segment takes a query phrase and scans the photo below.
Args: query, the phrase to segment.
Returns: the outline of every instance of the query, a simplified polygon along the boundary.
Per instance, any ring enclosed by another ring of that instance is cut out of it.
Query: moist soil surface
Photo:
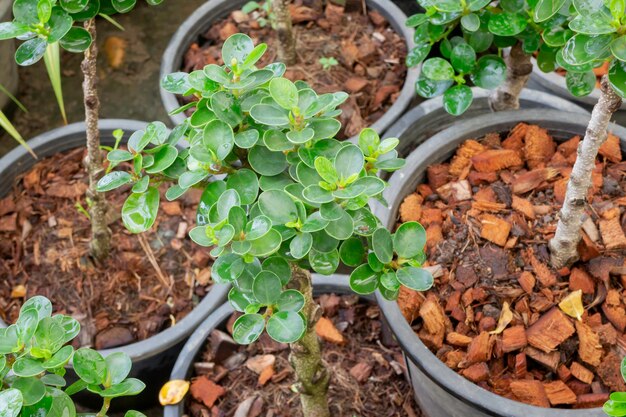
[[[404,39],[391,29],[384,17],[376,11],[370,9],[366,15],[361,11],[347,12],[341,7],[328,3],[322,11],[294,2],[290,7],[294,29],[298,61],[296,65],[288,67],[285,77],[293,81],[304,80],[319,94],[340,91],[350,92],[350,99],[340,107],[343,112],[339,117],[343,127],[337,137],[342,138],[351,137],[380,118],[396,100],[403,86],[406,74],[405,58],[407,53]],[[184,57],[182,71],[202,70],[208,64],[221,64],[221,48],[224,40],[234,33],[242,32],[250,36],[256,44],[263,42],[268,44],[268,50],[257,66],[261,67],[276,61],[276,35],[269,23],[261,28],[259,18],[266,18],[264,11],[255,11],[247,15],[240,11],[234,11],[226,18],[215,23],[190,46]],[[338,64],[324,70],[319,58],[334,58]]]
[[[562,205],[580,137],[567,138],[559,145],[543,128],[522,123],[506,134],[493,133],[477,140],[467,139],[449,162],[429,166],[426,181],[406,198],[400,208],[401,221],[420,221],[426,229],[428,263],[436,278],[434,288],[423,294],[402,288],[398,302],[402,312],[426,346],[441,360],[464,377],[497,394],[530,404],[546,407],[581,408],[600,407],[608,398],[610,392],[626,390],[620,371],[621,360],[626,354],[625,256],[626,252],[626,164],[622,159],[618,137],[611,135],[602,147],[592,176],[582,240],[579,246],[580,260],[569,268],[551,269],[548,243],[555,233],[557,215]]]
[[[124,345],[147,338],[171,326],[187,315],[209,290],[211,284],[208,252],[195,246],[187,236],[187,229],[193,225],[199,194],[194,192],[174,202],[167,202],[163,196],[157,221],[150,231],[142,235],[133,235],[126,231],[120,219],[121,206],[130,192],[127,186],[106,194],[111,205],[109,222],[112,233],[112,251],[108,259],[99,265],[89,255],[90,222],[77,206],[86,207],[87,174],[82,164],[86,151],[80,148],[40,160],[30,171],[15,180],[12,192],[0,201],[0,318],[13,323],[17,318],[21,304],[32,295],[44,295],[51,300],[56,312],[70,315],[80,321],[82,329],[77,341],[77,345],[104,348]]]
[[[323,358],[332,374],[329,391],[331,414],[337,416],[381,417],[402,416],[415,417],[422,416],[413,399],[413,392],[404,375],[405,367],[400,349],[396,346],[388,348],[382,344],[383,333],[379,308],[359,300],[356,295],[340,296],[329,294],[317,299],[323,310],[323,317],[315,328],[321,338]],[[256,417],[302,417],[299,396],[291,390],[296,378],[288,361],[289,351],[288,345],[273,341],[264,333],[256,343],[248,346],[237,346],[227,333],[237,316],[233,315],[223,330],[215,330],[207,340],[206,346],[194,366],[195,371],[186,405],[186,413],[192,417],[218,417],[227,416]]]

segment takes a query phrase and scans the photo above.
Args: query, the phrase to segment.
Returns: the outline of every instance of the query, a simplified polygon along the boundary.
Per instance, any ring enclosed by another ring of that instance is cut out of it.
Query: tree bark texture
[[[271,0],[271,9],[274,16],[274,28],[277,34],[278,40],[278,60],[288,66],[295,65],[297,60],[296,47],[291,17],[289,10],[289,0]]]
[[[521,42],[517,42],[510,50],[505,59],[507,68],[505,81],[492,93],[489,99],[489,104],[493,111],[515,110],[519,108],[519,97],[523,89],[526,85],[531,74],[533,68],[531,60],[531,56],[523,51]]]

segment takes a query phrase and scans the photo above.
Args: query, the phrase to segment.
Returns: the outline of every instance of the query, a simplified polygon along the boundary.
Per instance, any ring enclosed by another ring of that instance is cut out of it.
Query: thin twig
[[[157,262],[153,252],[144,235],[139,233],[138,240],[148,259],[150,263],[154,269],[159,280],[164,287],[171,289],[171,285],[170,284],[164,275]]]

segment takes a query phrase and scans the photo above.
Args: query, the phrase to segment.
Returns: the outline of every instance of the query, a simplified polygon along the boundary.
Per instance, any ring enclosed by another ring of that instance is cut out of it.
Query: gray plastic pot
[[[170,378],[171,380],[176,379],[189,380],[193,373],[193,364],[203,348],[208,337],[213,330],[224,327],[229,317],[233,314],[234,310],[229,303],[225,303],[220,307],[198,327],[182,349],[172,371]],[[352,292],[349,285],[348,277],[344,275],[337,275],[325,276],[317,274],[313,274],[314,295],[318,295],[331,293],[340,294],[351,294]],[[167,406],[164,409],[164,417],[182,417],[185,413],[184,406],[185,400],[180,403],[175,405]],[[374,296],[362,296],[362,298],[370,301],[374,301]]]
[[[491,91],[473,86],[474,99],[469,109],[462,116],[452,116],[444,110],[442,96],[426,100],[406,113],[385,132],[385,137],[395,137],[400,139],[400,143],[397,148],[399,155],[405,157],[419,145],[438,132],[462,120],[470,119],[483,114],[491,112],[488,101]],[[560,97],[541,91],[525,88],[520,95],[520,109],[551,108],[568,112],[588,114],[587,110],[580,106]]]
[[[7,90],[13,94],[17,93],[18,85],[18,78],[17,65],[14,58],[15,48],[15,41],[11,39],[0,42],[0,62],[2,62],[2,66],[0,66],[0,82]],[[11,10],[13,2],[10,0],[0,0],[0,22],[12,21],[12,10]],[[11,101],[7,95],[0,93],[0,110],[4,109]]]
[[[600,95],[599,89],[595,88],[592,93],[586,96],[578,97],[573,96],[566,87],[565,77],[556,73],[556,72],[545,73],[539,69],[535,58],[533,58],[533,72],[531,76],[530,82],[539,86],[547,91],[584,105],[587,107],[593,107],[598,102]],[[626,102],[622,102],[621,110],[626,110]]]
[[[209,0],[200,7],[186,20],[180,26],[170,41],[163,55],[161,67],[161,78],[171,73],[181,70],[184,55],[191,44],[197,40],[199,34],[206,32],[216,21],[229,15],[232,11],[240,9],[249,0]],[[420,70],[415,67],[409,69],[401,92],[396,101],[381,118],[376,121],[371,127],[380,133],[384,132],[391,124],[401,116],[410,103],[414,96],[414,85]],[[366,0],[367,7],[378,11],[387,19],[391,27],[406,40],[409,52],[415,45],[413,39],[413,30],[405,26],[406,15],[390,0]],[[164,107],[168,113],[180,107],[177,96],[161,88],[161,96]],[[173,125],[179,125],[186,118],[184,114],[180,113],[170,116]]]
[[[155,404],[158,398],[158,391],[167,378],[182,346],[198,325],[226,300],[229,287],[216,284],[198,305],[188,315],[175,325],[147,339],[124,346],[100,351],[104,356],[121,351],[126,353],[131,357],[133,364],[131,375],[144,381],[148,387],[137,397],[120,398],[113,401],[114,407],[145,407]],[[85,142],[85,123],[74,123],[42,134],[28,141],[35,153],[41,158],[83,146]],[[12,188],[14,178],[30,169],[37,161],[22,147],[17,147],[0,159],[0,198],[4,197]],[[116,129],[123,129],[125,134],[123,144],[133,132],[145,128],[147,123],[138,121],[118,119],[109,119],[99,121],[102,145],[113,145],[115,141],[111,133]],[[81,403],[90,406],[96,404],[91,396],[77,397]],[[6,323],[0,320],[0,327],[6,327]]]
[[[430,417],[483,417],[490,416],[513,417],[598,417],[605,416],[601,408],[576,410],[540,408],[511,400],[489,392],[459,375],[444,364],[423,344],[402,315],[396,302],[386,300],[377,292],[377,300],[385,320],[405,353],[409,372],[416,398],[424,413]],[[487,114],[463,121],[433,136],[421,145],[408,157],[406,166],[392,175],[389,181],[389,186],[383,193],[389,204],[387,208],[378,203],[373,205],[373,210],[386,228],[393,229],[398,217],[398,209],[404,198],[414,190],[424,180],[427,166],[448,160],[462,142],[470,138],[479,138],[487,133],[508,131],[518,123],[523,121],[547,128],[556,140],[566,140],[575,135],[584,135],[590,116],[547,109],[535,109]],[[622,151],[626,150],[626,129],[612,124],[611,131],[621,138]]]

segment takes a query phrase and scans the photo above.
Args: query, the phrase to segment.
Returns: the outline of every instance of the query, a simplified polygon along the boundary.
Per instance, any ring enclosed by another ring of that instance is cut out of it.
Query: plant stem
[[[91,255],[98,260],[103,260],[108,256],[111,236],[107,226],[107,204],[104,194],[97,192],[96,187],[99,178],[104,170],[100,147],[100,140],[98,122],[100,105],[97,88],[97,60],[98,50],[96,44],[96,22],[93,18],[85,22],[84,26],[92,36],[92,42],[90,46],[85,52],[81,67],[84,76],[83,89],[87,146],[88,154],[86,164],[89,180],[87,195],[93,202],[90,210],[92,234],[90,245]]]
[[[278,39],[278,46],[277,50],[278,56],[278,60],[288,66],[295,65],[297,60],[295,40],[293,33],[292,23],[288,5],[290,0],[271,0],[271,6],[274,17],[274,24]]]
[[[307,329],[303,338],[299,341],[290,345],[290,361],[295,371],[298,390],[300,397],[304,417],[330,417],[327,395],[330,378],[330,374],[322,361],[320,344],[315,330],[315,326],[321,314],[320,308],[313,300],[312,282],[310,272],[293,265],[292,270],[292,281],[305,298],[305,303],[302,312],[307,320]]]
[[[533,68],[530,55],[525,53],[522,48],[522,43],[518,41],[510,50],[505,59],[507,69],[506,78],[503,84],[498,87],[491,95],[489,99],[489,104],[493,111],[499,111],[519,109],[519,97],[521,92],[527,83]]]
[[[578,259],[577,246],[581,238],[581,230],[588,192],[591,185],[592,172],[595,167],[595,161],[600,147],[606,140],[608,135],[607,128],[613,114],[620,108],[622,100],[610,86],[607,75],[603,75],[601,82],[601,95],[593,109],[589,123],[583,140],[579,145],[577,152],[577,157],[568,182],[564,203],[559,215],[559,219],[555,235],[549,244],[551,251],[551,264],[558,269],[571,264]]]
[[[96,415],[96,417],[106,417],[108,411],[110,407],[111,399],[112,398],[104,398],[102,407],[100,410]]]

